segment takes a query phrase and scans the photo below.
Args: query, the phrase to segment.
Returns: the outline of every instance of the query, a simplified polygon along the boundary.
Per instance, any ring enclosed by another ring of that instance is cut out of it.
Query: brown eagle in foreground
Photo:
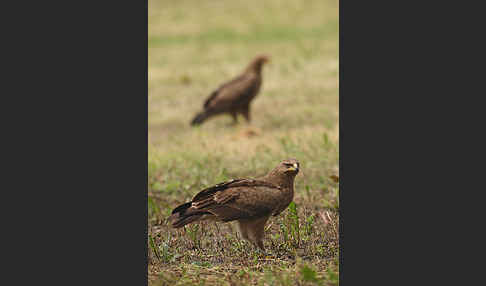
[[[223,222],[227,222],[237,220],[242,237],[254,244],[264,251],[263,239],[264,235],[264,227],[270,216],[276,216],[286,209],[293,199],[294,193],[294,179],[299,171],[299,162],[293,158],[283,161],[267,175],[256,179],[236,179],[221,183],[203,190],[196,195],[191,201],[181,205],[173,210],[169,220],[173,228],[179,228],[191,223],[208,219]]]
[[[197,125],[202,123],[207,119],[213,116],[228,113],[233,117],[233,123],[237,123],[237,114],[239,113],[243,115],[248,122],[250,122],[250,104],[252,100],[258,93],[260,89],[262,81],[262,70],[263,64],[269,61],[269,56],[261,55],[253,59],[241,75],[222,85],[217,89],[211,93],[204,103],[203,110],[195,116],[191,122],[191,125]]]

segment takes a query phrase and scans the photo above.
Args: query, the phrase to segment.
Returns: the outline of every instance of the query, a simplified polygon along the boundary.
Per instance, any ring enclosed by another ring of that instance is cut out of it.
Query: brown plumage
[[[190,223],[208,219],[223,222],[238,221],[239,227],[242,237],[253,243],[264,251],[263,239],[264,235],[264,226],[271,215],[276,216],[286,209],[293,199],[294,193],[294,179],[299,171],[299,162],[293,158],[283,161],[267,175],[256,179],[236,179],[221,183],[203,190],[196,195],[191,201],[181,205],[173,210],[169,220],[173,228],[179,228]]]
[[[230,81],[222,85],[217,89],[211,93],[209,97],[205,101],[203,107],[203,111],[196,115],[191,122],[191,125],[199,125],[212,116],[228,113],[233,117],[233,122],[237,123],[237,114],[242,114],[249,123],[250,121],[250,106],[251,102],[258,93],[262,83],[262,70],[263,64],[269,61],[268,57],[264,55],[260,55],[253,59],[242,74]]]

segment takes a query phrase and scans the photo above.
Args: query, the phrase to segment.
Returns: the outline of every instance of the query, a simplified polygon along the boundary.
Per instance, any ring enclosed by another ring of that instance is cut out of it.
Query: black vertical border
[[[9,220],[16,230],[3,230],[12,236],[11,247],[13,254],[3,253],[3,258],[20,271],[4,271],[22,285],[28,279],[53,285],[147,285],[147,251],[148,91],[148,0],[107,2],[100,1],[23,3],[9,14],[20,12],[12,21],[9,30],[17,26],[13,39],[3,39],[15,49],[7,54],[16,69],[11,69],[10,77],[19,76],[19,81],[9,93],[19,106],[18,111],[11,102],[3,107],[14,111],[8,123],[16,133],[3,136],[13,139],[17,149],[8,149],[17,165],[8,164],[10,170],[18,172],[20,176],[14,179],[7,192],[18,198],[3,198],[4,205],[11,205],[12,211]]]

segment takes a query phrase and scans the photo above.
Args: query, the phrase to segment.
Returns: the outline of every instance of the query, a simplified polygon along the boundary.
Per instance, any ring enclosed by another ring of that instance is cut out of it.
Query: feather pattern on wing
[[[183,216],[190,216],[208,214],[212,214],[222,221],[229,221],[242,218],[250,218],[264,214],[270,214],[272,210],[271,206],[276,203],[275,198],[281,195],[281,187],[266,181],[251,179],[236,179],[227,181],[205,189],[196,194],[191,202],[186,203],[173,210],[171,218],[174,219]]]

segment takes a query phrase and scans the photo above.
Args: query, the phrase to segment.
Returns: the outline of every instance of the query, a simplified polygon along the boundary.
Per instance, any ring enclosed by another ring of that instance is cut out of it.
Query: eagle
[[[270,217],[278,215],[287,208],[294,198],[294,180],[299,171],[299,162],[295,159],[286,159],[281,162],[265,176],[256,179],[242,178],[226,181],[205,189],[196,194],[192,200],[176,207],[172,212],[168,220],[173,228],[180,228],[188,224],[206,220],[211,220],[223,222],[237,221],[242,237],[252,243],[264,252],[265,250],[263,242],[265,225]]]
[[[199,113],[192,119],[191,124],[193,126],[201,124],[210,117],[222,114],[230,114],[233,118],[233,124],[237,124],[237,117],[238,113],[242,114],[249,123],[250,121],[250,106],[251,102],[259,92],[262,82],[262,66],[269,61],[269,57],[266,55],[259,55],[252,60],[242,74],[228,82],[224,83],[211,93],[204,103],[203,107],[203,111]]]

